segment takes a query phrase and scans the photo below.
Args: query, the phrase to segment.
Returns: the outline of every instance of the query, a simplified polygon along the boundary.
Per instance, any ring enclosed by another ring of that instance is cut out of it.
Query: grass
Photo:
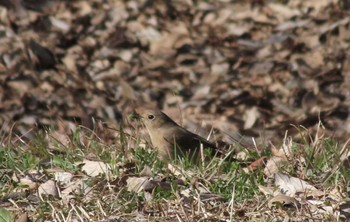
[[[0,145],[0,221],[10,221],[21,216],[25,212],[32,221],[70,221],[74,219],[81,221],[133,221],[137,220],[156,221],[262,221],[281,220],[287,216],[291,218],[303,218],[310,221],[316,215],[323,220],[339,220],[339,215],[325,212],[320,213],[302,198],[297,199],[304,204],[304,208],[298,209],[288,208],[282,204],[272,210],[266,206],[270,196],[260,191],[262,186],[275,188],[264,173],[264,165],[252,171],[247,170],[246,165],[241,162],[222,157],[213,158],[197,166],[185,159],[176,160],[169,164],[158,161],[157,155],[148,143],[142,144],[142,138],[136,129],[131,135],[121,130],[115,131],[113,139],[101,139],[102,135],[106,136],[105,131],[91,131],[79,126],[77,129],[68,133],[59,133],[53,129],[39,132],[32,140],[26,141],[14,138]],[[314,137],[301,128],[299,140],[304,143],[291,142],[289,146],[292,153],[286,156],[288,164],[282,165],[280,171],[308,182],[324,192],[324,196],[316,199],[336,211],[341,203],[349,202],[345,195],[350,189],[350,171],[341,163],[340,146],[336,141],[319,133]],[[38,195],[38,187],[49,180],[54,180],[58,172],[67,172],[73,175],[69,183],[55,181],[60,195],[49,196]],[[88,176],[82,169],[81,161],[85,159],[106,163],[110,165],[109,171],[95,176]],[[130,179],[137,179],[145,177],[150,187],[135,191],[130,188]],[[248,159],[255,160],[264,155],[269,158],[275,154],[268,150],[258,153],[249,149]],[[331,198],[327,201],[321,201],[331,193],[338,192],[342,198],[337,206]],[[24,183],[24,177],[31,182]]]

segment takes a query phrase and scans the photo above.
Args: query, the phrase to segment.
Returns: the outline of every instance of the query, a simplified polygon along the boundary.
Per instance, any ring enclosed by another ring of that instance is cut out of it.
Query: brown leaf
[[[248,169],[252,171],[260,168],[265,165],[267,158],[268,157],[264,156],[256,160],[248,166]]]

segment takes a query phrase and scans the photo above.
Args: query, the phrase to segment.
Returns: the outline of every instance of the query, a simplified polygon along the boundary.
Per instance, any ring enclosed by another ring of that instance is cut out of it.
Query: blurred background
[[[349,109],[350,97],[350,74],[349,45],[350,1],[344,0],[279,0],[253,0],[247,1],[211,0],[178,0],[174,1],[152,0],[77,0],[73,1],[25,0],[0,0],[0,123],[2,139],[10,135],[18,135],[25,139],[31,139],[37,130],[53,127],[59,132],[68,132],[79,124],[93,129],[99,120],[117,128],[128,120],[128,116],[135,106],[152,106],[160,108],[190,130],[213,127],[229,134],[236,132],[245,135],[281,141],[288,130],[288,135],[298,134],[301,125],[313,133],[321,121],[327,135],[342,141],[347,140],[350,129]]]

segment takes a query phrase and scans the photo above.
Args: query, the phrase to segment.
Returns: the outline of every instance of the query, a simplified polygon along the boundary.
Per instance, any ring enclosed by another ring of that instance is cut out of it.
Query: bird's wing
[[[177,138],[175,138],[176,143],[182,148],[186,150],[189,149],[199,148],[201,143],[202,145],[203,143],[203,148],[206,148],[217,149],[215,145],[204,138],[185,129],[184,130],[183,128],[181,133],[177,133]]]

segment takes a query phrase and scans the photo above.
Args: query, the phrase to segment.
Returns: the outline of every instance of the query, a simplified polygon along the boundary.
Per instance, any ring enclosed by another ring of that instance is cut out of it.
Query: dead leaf
[[[51,196],[56,197],[58,196],[57,186],[56,188],[56,182],[52,180],[48,180],[48,181],[42,184],[38,187],[38,194],[42,199],[42,195],[43,196],[53,195]]]
[[[55,172],[55,181],[59,182],[65,185],[66,184],[70,183],[73,177],[73,174],[72,174],[68,172]]]
[[[283,165],[288,164],[288,161],[284,160],[286,159],[281,157],[275,156],[267,160],[267,162],[264,170],[264,174],[269,177],[273,175],[278,172]]]
[[[268,207],[271,208],[277,205],[278,204],[280,204],[285,207],[286,206],[292,206],[296,208],[299,208],[299,202],[294,198],[289,196],[283,195],[278,195],[272,198],[268,201]]]
[[[79,164],[84,164],[82,168],[82,172],[83,170],[88,176],[95,177],[101,174],[108,174],[109,170],[110,170],[110,166],[109,165],[105,163],[100,161],[96,161],[85,160]]]
[[[275,179],[275,186],[279,188],[281,192],[289,196],[294,196],[295,194],[300,192],[305,193],[311,190],[311,191],[316,190],[316,188],[310,184],[305,181],[295,177],[292,177],[288,175],[280,173],[275,173],[274,177]]]
[[[129,177],[126,182],[127,182],[127,189],[128,191],[132,191],[138,193],[145,190],[145,188],[151,179],[149,178],[151,177]]]
[[[28,213],[26,212],[22,213],[21,214],[15,221],[16,222],[26,222],[30,221],[28,217]]]
[[[248,129],[252,127],[255,123],[258,118],[259,118],[260,114],[257,108],[257,106],[256,108],[255,106],[250,109],[246,110],[244,117],[245,122],[244,125],[244,129]]]
[[[257,160],[256,160],[248,166],[248,169],[252,171],[262,167],[262,165],[263,167],[267,159],[267,157],[265,156],[263,157],[262,157]]]

